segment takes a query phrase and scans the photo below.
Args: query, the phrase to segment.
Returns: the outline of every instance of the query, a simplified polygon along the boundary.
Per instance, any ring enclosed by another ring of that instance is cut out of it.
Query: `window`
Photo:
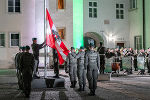
[[[137,7],[137,0],[130,0],[130,7],[131,11],[132,9],[136,9]]]
[[[97,18],[97,2],[89,2],[89,17],[92,18]]]
[[[116,19],[124,19],[124,4],[116,4]]]
[[[20,13],[20,0],[8,0],[8,12],[16,12]]]
[[[135,35],[134,40],[135,49],[139,50],[142,49],[142,40],[141,36],[136,36]]]
[[[64,0],[58,0],[58,9],[64,9]]]
[[[65,39],[65,28],[58,28],[58,33],[61,39]]]
[[[1,33],[0,34],[0,47],[4,47],[5,45],[5,34]]]
[[[17,33],[10,33],[10,44],[11,48],[13,46],[19,46],[19,34]]]

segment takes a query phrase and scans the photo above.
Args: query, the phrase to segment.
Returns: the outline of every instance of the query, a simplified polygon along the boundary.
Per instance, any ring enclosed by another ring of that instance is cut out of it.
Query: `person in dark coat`
[[[98,47],[97,52],[99,53],[100,57],[100,67],[101,65],[100,70],[100,74],[104,74],[105,66],[105,55],[106,51],[105,47],[104,47],[102,42],[100,42],[100,47]]]
[[[37,38],[32,38],[33,44],[31,44],[32,49],[34,57],[35,62],[34,69],[34,77],[40,78],[37,76],[39,62],[39,50],[45,47],[46,45],[46,41],[45,41],[41,44],[37,44]]]
[[[33,71],[34,65],[34,58],[33,54],[29,53],[30,47],[28,46],[26,46],[26,52],[21,56],[20,63],[21,68],[20,69],[22,74],[23,88],[23,93],[25,93],[26,97],[29,97],[30,96],[31,88],[31,84]]]

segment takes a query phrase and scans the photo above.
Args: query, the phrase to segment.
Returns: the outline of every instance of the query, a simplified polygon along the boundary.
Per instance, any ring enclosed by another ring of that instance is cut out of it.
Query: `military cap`
[[[22,50],[25,50],[27,48],[24,46],[23,45]]]
[[[84,49],[85,48],[81,46],[80,49]]]
[[[37,38],[32,38],[32,42],[34,40],[37,40]]]
[[[30,50],[30,48],[27,44],[26,49],[26,50]]]
[[[19,46],[19,49],[22,49],[22,46]]]
[[[93,43],[90,43],[90,47],[95,47]]]
[[[73,47],[71,47],[71,50],[75,50],[75,48]]]

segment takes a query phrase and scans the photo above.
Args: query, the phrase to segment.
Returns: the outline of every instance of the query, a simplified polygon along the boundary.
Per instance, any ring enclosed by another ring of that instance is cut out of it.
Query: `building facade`
[[[35,0],[0,0],[0,68],[12,68],[14,64],[14,58],[15,54],[20,50],[18,50],[18,46],[23,45],[31,45],[32,39],[35,35]]]
[[[149,13],[150,7],[149,8],[150,1],[148,0],[130,0],[129,16],[130,28],[130,46],[135,49],[146,49],[150,47],[150,38],[149,40],[150,34],[150,27],[149,29],[150,21],[150,17],[149,19],[150,11]]]
[[[83,35],[84,41],[84,45],[86,48],[89,42],[93,42],[97,46],[100,41],[104,41],[104,46],[109,48],[124,47],[135,47],[135,36],[142,36],[143,29],[142,24],[143,24],[142,17],[142,0],[137,0],[137,5],[138,9],[130,9],[131,5],[130,0],[82,0],[76,0],[76,3],[82,3],[83,7],[83,13],[80,12],[82,18],[79,20],[78,19],[74,21],[77,12],[73,10],[79,5],[75,5],[75,1],[71,0],[46,0],[46,6],[48,9],[59,34],[69,50],[70,46],[74,46],[74,36],[78,30],[83,30]],[[33,36],[38,38],[38,43],[42,43],[44,40],[44,0],[0,0],[0,57],[1,55],[0,62],[0,68],[11,68],[13,63],[14,56],[18,51],[18,46],[27,45],[31,45]],[[44,50],[41,50],[40,56],[41,55],[40,59],[41,63],[44,63],[44,58],[43,56]],[[79,27],[73,27],[78,24],[75,23],[84,24]],[[149,41],[149,40],[146,35],[146,40]],[[149,23],[144,26],[148,27]],[[150,6],[146,6],[146,10]],[[145,19],[147,20],[150,18],[146,17]],[[147,34],[150,30],[146,30]],[[147,16],[150,14],[146,12]],[[148,3],[149,1],[145,1]],[[148,10],[145,11],[148,12]],[[78,21],[80,22],[74,22]]]

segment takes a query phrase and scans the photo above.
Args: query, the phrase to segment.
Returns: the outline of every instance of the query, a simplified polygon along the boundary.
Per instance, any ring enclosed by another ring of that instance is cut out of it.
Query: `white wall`
[[[57,0],[50,0],[49,3],[49,12],[56,27],[56,28],[59,27],[65,27],[66,29],[65,35],[65,39],[63,40],[65,44],[67,47],[67,48],[71,48],[69,47],[73,46],[73,0],[64,0],[65,2],[65,9],[63,10],[58,10],[57,7]]]
[[[32,39],[35,33],[35,0],[20,0],[21,2],[21,13],[15,14],[17,13],[8,13],[7,10],[7,0],[0,0],[0,32],[4,32],[5,34],[5,43],[6,43],[4,48],[0,48],[0,68],[7,68],[12,66],[13,61],[12,59],[14,56],[18,51],[18,47],[10,47],[10,41],[9,32],[19,32],[21,37],[21,45],[31,45]]]
[[[142,0],[137,0],[137,9],[133,10],[131,10],[129,11],[130,25],[130,45],[133,49],[134,47],[134,37],[137,36],[142,36],[143,34],[143,15],[142,4]]]
[[[128,0],[84,0],[84,33],[89,32],[96,32],[102,36],[106,37],[110,34],[114,35],[116,38],[119,37],[124,38],[124,41],[117,41],[120,42],[124,42],[126,43],[125,46],[129,47],[129,29],[128,12],[128,4],[129,6]],[[98,5],[98,13],[97,18],[89,18],[88,11],[88,2],[90,1],[97,1]],[[121,3],[125,4],[125,18],[123,20],[117,19],[116,18],[116,3]],[[104,40],[104,45],[107,47],[111,48],[115,48],[115,41],[108,41]],[[104,24],[104,20],[109,20],[110,22],[110,24]],[[103,33],[103,35],[101,31],[105,31]]]

